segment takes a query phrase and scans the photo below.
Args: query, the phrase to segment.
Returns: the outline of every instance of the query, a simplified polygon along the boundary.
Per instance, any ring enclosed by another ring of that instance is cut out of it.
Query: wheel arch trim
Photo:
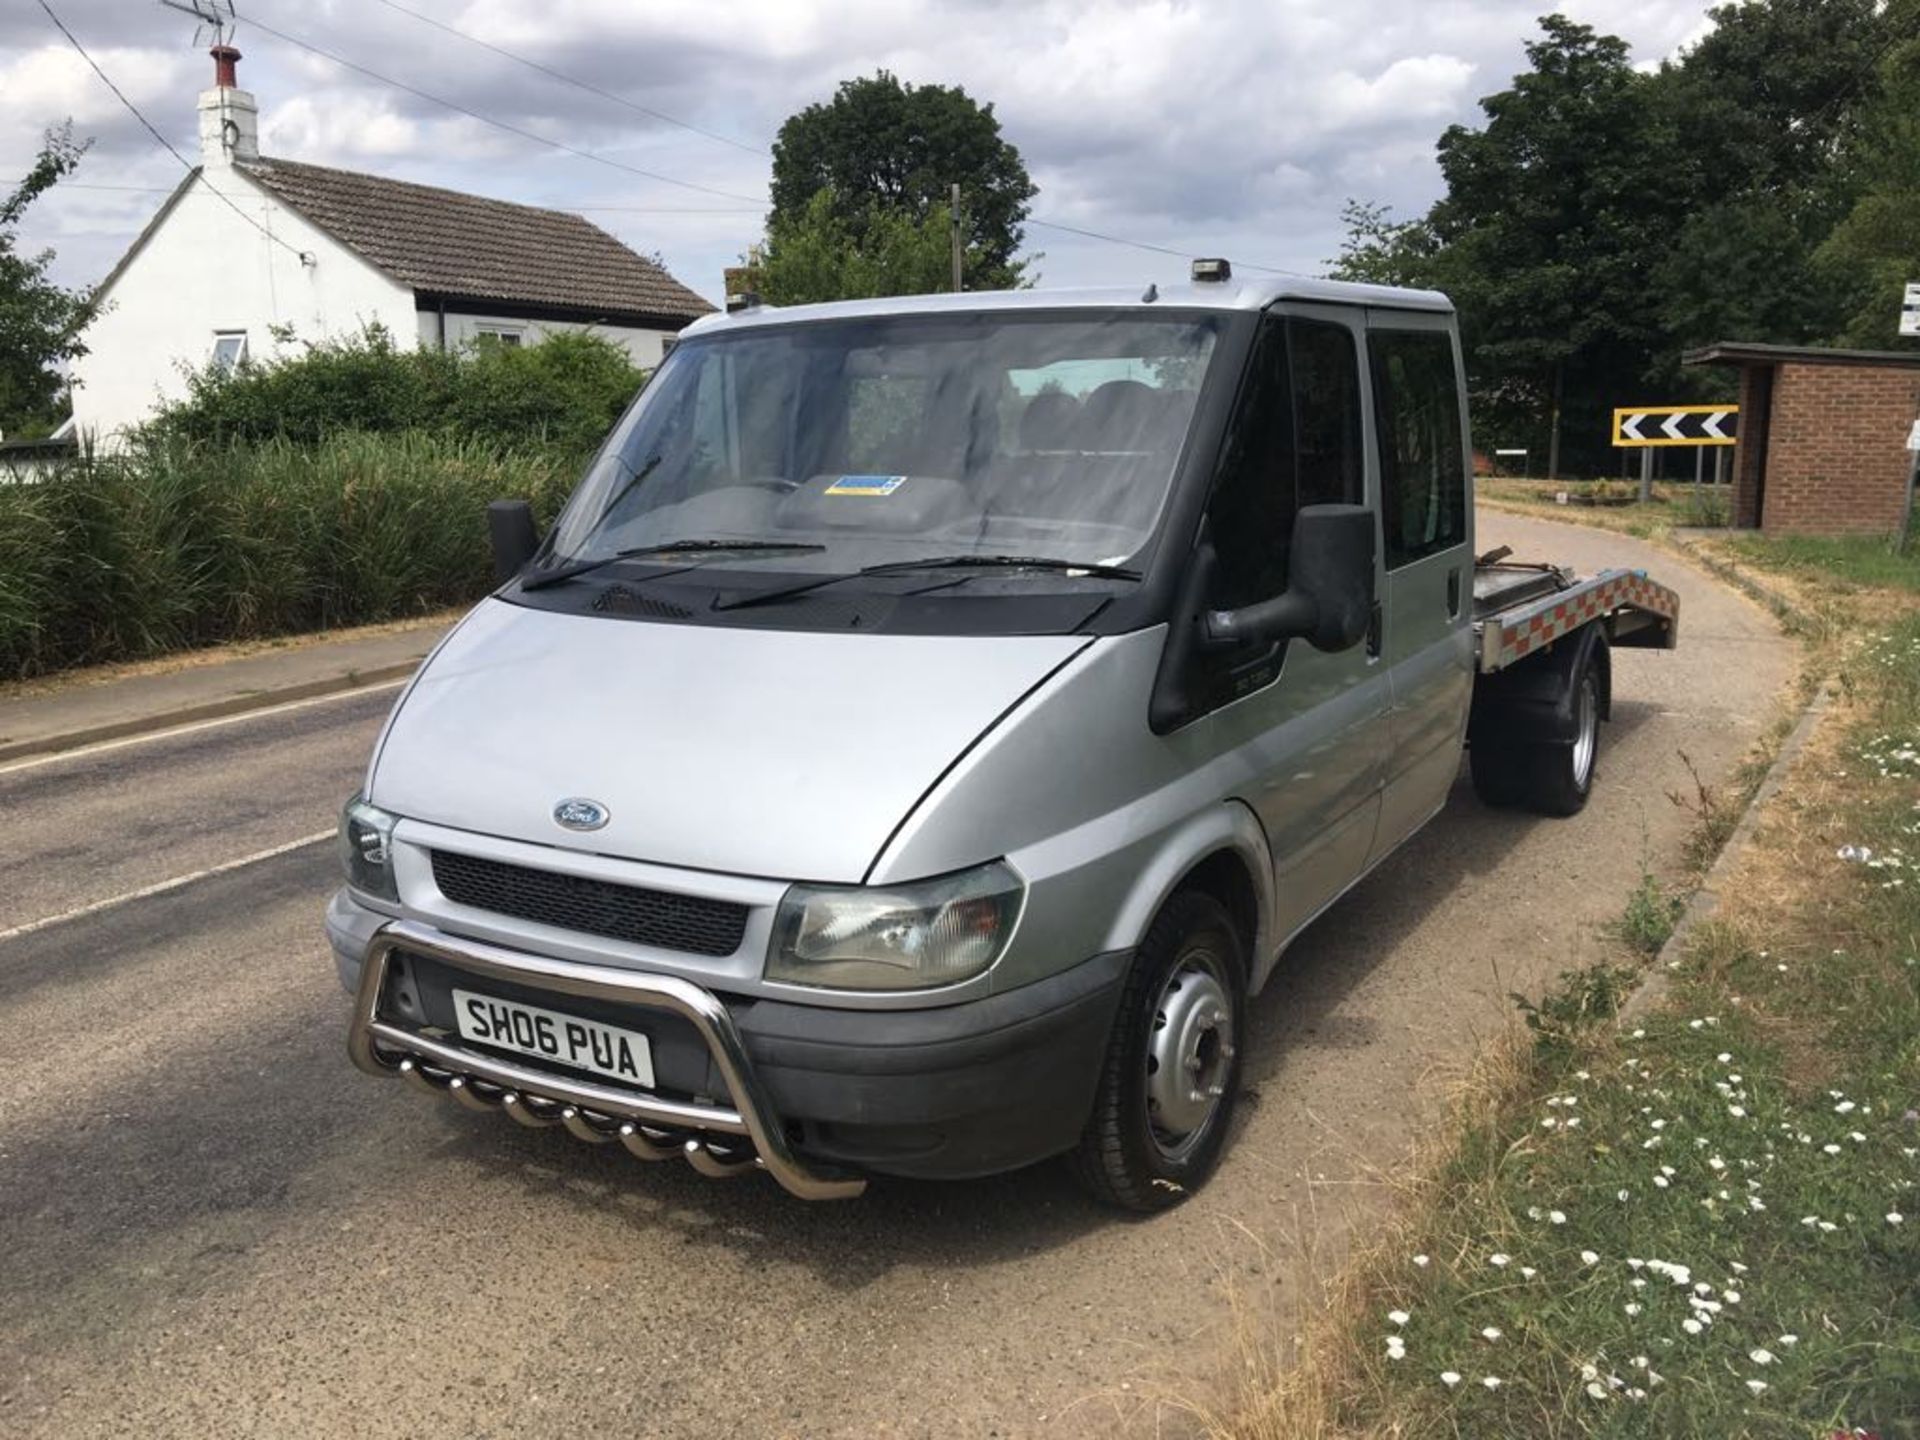
[[[1241,801],[1229,799],[1199,812],[1166,834],[1143,867],[1111,920],[1101,949],[1131,949],[1138,946],[1154,919],[1170,897],[1184,887],[1201,867],[1225,855],[1238,862],[1251,893],[1254,924],[1246,939],[1249,949],[1248,994],[1258,993],[1275,960],[1273,869],[1268,839],[1254,811]]]

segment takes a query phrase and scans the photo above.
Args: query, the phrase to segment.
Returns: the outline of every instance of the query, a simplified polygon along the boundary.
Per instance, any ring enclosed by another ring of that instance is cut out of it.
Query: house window
[[[519,347],[522,343],[522,333],[520,329],[495,326],[481,326],[476,329],[477,339],[484,344],[496,344],[509,347]]]
[[[215,331],[211,359],[214,368],[226,372],[245,362],[248,356],[248,339],[246,330]]]

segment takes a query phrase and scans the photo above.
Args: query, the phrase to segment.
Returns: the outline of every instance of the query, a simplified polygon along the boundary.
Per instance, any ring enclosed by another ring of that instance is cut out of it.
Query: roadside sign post
[[[1903,337],[1920,337],[1920,283],[1910,283],[1905,286],[1898,333]]]
[[[1620,449],[1641,449],[1640,502],[1649,503],[1653,495],[1653,449],[1681,446],[1697,448],[1695,484],[1697,490],[1704,474],[1704,449],[1711,447],[1728,447],[1737,443],[1739,407],[1735,405],[1622,406],[1614,409],[1611,445]],[[1716,452],[1716,482],[1720,471],[1720,459]]]

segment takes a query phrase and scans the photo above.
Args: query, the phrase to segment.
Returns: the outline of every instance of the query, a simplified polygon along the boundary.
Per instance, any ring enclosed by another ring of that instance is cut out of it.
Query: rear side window
[[[1286,587],[1288,550],[1296,511],[1305,504],[1361,503],[1363,487],[1359,359],[1353,333],[1343,326],[1299,319],[1271,318],[1263,322],[1240,401],[1225,444],[1221,474],[1210,508],[1211,533],[1219,567],[1211,605],[1232,609],[1276,596]]]
[[[1451,337],[1442,331],[1372,331],[1369,342],[1381,454],[1383,523],[1387,566],[1391,570],[1464,543],[1466,532],[1466,478],[1456,372]]]

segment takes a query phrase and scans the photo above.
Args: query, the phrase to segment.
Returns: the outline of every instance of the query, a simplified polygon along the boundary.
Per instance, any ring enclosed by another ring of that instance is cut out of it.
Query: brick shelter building
[[[1901,522],[1911,459],[1904,442],[1920,412],[1920,351],[1866,351],[1724,342],[1685,354],[1684,364],[1739,367],[1740,377],[1738,442],[1734,458],[1733,525],[1774,534],[1893,533]]]

